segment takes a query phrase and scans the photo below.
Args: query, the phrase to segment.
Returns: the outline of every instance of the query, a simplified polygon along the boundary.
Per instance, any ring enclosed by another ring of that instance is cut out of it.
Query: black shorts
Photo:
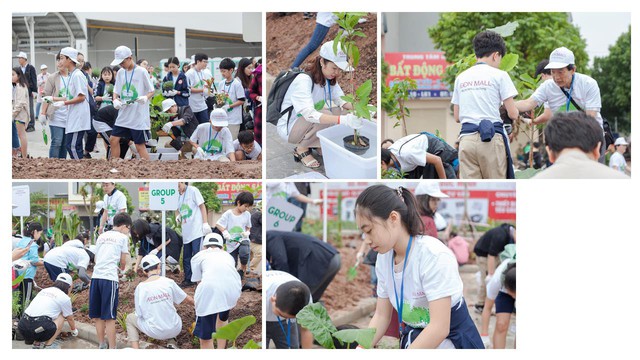
[[[504,292],[500,291],[495,299],[496,313],[516,313],[515,303],[515,299],[508,294]]]
[[[121,138],[126,137],[132,140],[136,144],[145,144],[150,138],[150,130],[138,130],[126,128],[115,125],[113,128],[111,136],[115,137],[119,137]]]
[[[18,328],[23,336],[26,342],[31,343],[36,340],[40,342],[49,340],[53,337],[57,330],[57,326],[50,317],[46,316],[33,317],[23,314],[18,324]]]

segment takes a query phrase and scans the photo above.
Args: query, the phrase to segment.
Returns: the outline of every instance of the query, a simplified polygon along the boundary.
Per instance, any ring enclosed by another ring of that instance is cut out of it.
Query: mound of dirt
[[[273,76],[277,76],[280,71],[289,69],[298,53],[309,41],[315,27],[315,18],[304,20],[302,13],[267,13],[266,20],[266,32],[267,36],[266,47],[267,72]],[[377,13],[369,13],[366,17],[366,21],[356,27],[367,36],[356,40],[361,54],[360,63],[355,72],[354,89],[370,78],[373,83],[374,95],[377,88]],[[338,80],[345,93],[350,93],[347,73],[343,73]],[[335,24],[330,29],[323,42],[333,40],[337,34],[339,27]],[[317,56],[319,52],[319,48],[310,55],[300,67],[307,68]],[[376,96],[372,96],[373,105],[377,104]]]
[[[85,159],[81,160],[38,158],[30,159],[12,159],[12,174],[14,179],[155,179],[262,179],[262,161],[246,161],[225,163],[202,160],[191,159],[171,161],[158,161],[126,160],[118,159],[109,161],[102,159]]]
[[[241,295],[235,308],[231,310],[229,318],[230,321],[252,314],[256,319],[256,323],[248,328],[236,341],[236,347],[241,348],[252,339],[257,343],[262,341],[262,295],[260,291],[244,291]],[[182,320],[183,328],[177,338],[177,344],[180,349],[199,349],[199,343],[197,339],[188,332],[190,326],[196,319],[195,310],[192,306],[185,304],[175,306]],[[135,311],[134,295],[136,286],[146,278],[140,270],[132,281],[120,282],[119,294],[118,315],[131,313]],[[93,320],[88,317],[89,291],[88,289],[79,293],[73,301],[73,307],[78,309],[74,314],[75,320],[87,324],[94,324]],[[35,278],[35,283],[43,289],[53,284],[44,268],[39,268]],[[125,340],[126,332],[119,323],[115,323],[118,339]],[[161,347],[166,346],[166,341],[156,340],[145,338],[144,334],[140,333],[142,341],[150,341]],[[183,279],[184,274],[173,274],[168,272],[167,277],[172,279],[179,284]],[[196,286],[182,289],[193,298]],[[92,273],[92,265],[87,272]],[[226,346],[231,347],[232,343]]]

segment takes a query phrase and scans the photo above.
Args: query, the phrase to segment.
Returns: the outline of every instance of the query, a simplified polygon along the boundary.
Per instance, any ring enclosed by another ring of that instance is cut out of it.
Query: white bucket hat
[[[78,62],[77,58],[78,54],[78,51],[75,49],[71,47],[64,47],[60,52],[61,55],[64,55],[71,59],[76,65]]]
[[[113,66],[119,65],[127,58],[131,56],[132,56],[132,52],[130,48],[126,46],[119,46],[115,49],[114,54],[114,60],[112,61],[110,65]]]
[[[40,70],[47,69],[48,69],[48,66],[46,64],[42,64],[40,67]]]
[[[169,110],[172,106],[176,105],[175,101],[172,99],[166,99],[162,101],[162,112],[165,112]]]
[[[549,60],[549,64],[544,69],[559,69],[564,68],[571,64],[575,64],[575,60],[574,53],[566,47],[561,47],[554,50],[550,55]]]
[[[616,146],[621,145],[629,145],[626,141],[624,137],[618,137],[615,141],[614,145]]]
[[[334,41],[325,42],[321,47],[319,54],[321,57],[336,64],[339,68],[345,71],[352,71],[353,69],[349,64],[347,59],[347,55],[341,50],[340,43],[338,43],[337,52],[336,54],[333,49]]]
[[[210,121],[213,126],[219,126],[224,127],[228,126],[228,119],[227,112],[223,109],[219,108],[212,110],[210,117]]]
[[[449,196],[441,191],[438,182],[434,181],[423,181],[418,184],[415,190],[415,195],[428,195],[432,197],[443,198],[448,198]]]
[[[24,52],[19,52],[19,54],[15,57],[20,58],[28,59],[27,54]]]

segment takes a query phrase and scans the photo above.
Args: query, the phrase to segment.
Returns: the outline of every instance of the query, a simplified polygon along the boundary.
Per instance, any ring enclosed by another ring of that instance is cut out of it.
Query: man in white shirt
[[[125,195],[115,187],[115,182],[102,182],[102,188],[104,193],[103,204],[103,211],[99,226],[99,234],[112,228],[114,216],[119,213],[127,212],[127,200]]]
[[[610,158],[609,163],[609,167],[615,170],[619,171],[624,174],[630,174],[631,170],[626,161],[623,155],[626,151],[628,146],[628,144],[623,136],[616,139],[614,144],[615,148],[615,151]]]
[[[176,221],[181,223],[183,242],[183,263],[184,279],[180,285],[182,287],[188,287],[196,284],[191,279],[192,274],[191,267],[191,260],[200,250],[203,237],[211,232],[211,227],[208,223],[207,212],[203,197],[199,189],[194,186],[190,186],[188,182],[178,182],[178,188],[179,194],[178,207]]]
[[[125,213],[118,213],[113,220],[113,230],[105,232],[99,236],[96,242],[95,263],[90,287],[89,302],[89,317],[96,320],[96,331],[101,349],[116,349],[116,331],[115,326],[118,303],[118,269],[124,272],[129,249],[129,235],[132,224],[130,216]],[[108,340],[108,345],[105,341],[105,333]]]
[[[209,121],[209,116],[207,106],[205,101],[207,97],[212,96],[207,82],[212,78],[211,73],[207,70],[208,60],[208,55],[201,53],[196,53],[193,58],[194,63],[190,69],[185,74],[190,88],[191,94],[189,98],[189,105],[200,125]]]

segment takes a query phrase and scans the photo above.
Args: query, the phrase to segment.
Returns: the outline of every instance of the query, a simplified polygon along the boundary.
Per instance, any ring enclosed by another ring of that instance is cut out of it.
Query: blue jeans
[[[66,150],[67,150],[71,159],[77,159],[75,160],[83,159],[83,149],[82,144],[84,135],[86,131],[77,131],[79,132],[67,133],[65,137]]]
[[[39,116],[40,111],[42,103],[40,102],[38,102],[36,103],[35,118],[38,118]]]
[[[314,31],[311,38],[307,44],[299,53],[295,59],[291,67],[299,67],[311,53],[312,53],[321,45],[329,30],[329,27],[316,23]]]
[[[192,241],[183,245],[183,268],[185,277],[184,278],[184,282],[190,282],[192,274],[191,265],[191,260],[193,256],[199,252],[201,245],[202,238],[197,238]]]
[[[65,128],[61,127],[55,126],[50,125],[51,140],[49,154],[49,158],[58,158],[65,159],[67,154],[65,139]]]
[[[12,123],[12,147],[13,149],[17,149],[20,148],[20,142],[17,130],[15,123],[15,120],[13,120]]]

